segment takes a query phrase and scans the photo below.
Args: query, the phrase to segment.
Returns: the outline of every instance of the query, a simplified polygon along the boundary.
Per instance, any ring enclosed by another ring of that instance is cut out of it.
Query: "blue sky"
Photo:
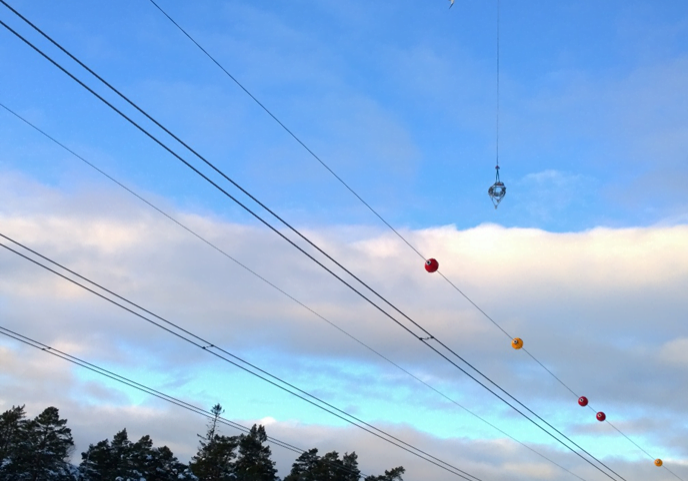
[[[262,4],[238,1],[193,3],[161,0],[160,5],[310,148],[423,252],[439,258],[443,271],[510,332],[519,333],[542,361],[578,390],[589,393],[645,447],[666,457],[685,480],[687,465],[685,405],[688,339],[684,323],[688,282],[688,187],[688,6],[683,2],[501,1],[499,163],[508,194],[496,211],[486,193],[494,178],[497,106],[497,2],[458,1],[451,10],[446,2],[275,2]],[[516,479],[573,479],[571,475],[523,455],[519,446],[495,450],[504,437],[416,383],[172,224],[10,114],[0,108],[0,230],[260,365],[366,420],[406,434],[451,457],[485,479],[510,473]],[[14,1],[10,4],[256,196],[307,233],[406,311],[447,338],[490,376],[608,461],[617,459],[624,469],[645,473],[647,459],[622,438],[602,431],[562,388],[526,359],[516,358],[503,335],[440,279],[425,273],[415,256],[317,162],[148,2],[113,4]],[[0,102],[190,226],[260,274],[462,404],[592,480],[596,476],[441,361],[289,247],[4,29],[0,31]],[[1,254],[0,315],[6,325],[199,404],[220,401],[237,421],[270,420],[269,433],[342,452],[355,449],[374,472],[404,463],[411,479],[442,479],[443,474],[404,458],[343,426],[341,422],[197,352],[64,285],[7,254]],[[80,450],[124,427],[169,444],[182,457],[192,454],[202,421],[70,367],[43,363],[40,356],[2,339],[5,373],[0,409],[23,403],[36,410],[53,403],[73,417]],[[0,5],[0,17],[137,120],[141,118]],[[647,479],[667,480],[670,474],[652,467]],[[109,414],[89,426],[88,411]],[[281,476],[293,458],[279,454]],[[20,369],[24,355],[36,359]]]
[[[501,37],[501,169],[511,200],[503,205],[504,214],[483,211],[485,192],[494,177],[496,94],[496,3],[464,3],[445,13],[434,4],[403,3],[347,6],[321,3],[278,4],[266,10],[240,2],[195,7],[172,3],[166,7],[220,62],[360,193],[399,225],[420,226],[453,224],[468,228],[486,221],[564,231],[604,225],[647,225],[680,212],[681,197],[667,192],[672,182],[685,177],[686,155],[679,128],[686,125],[685,98],[680,90],[686,40],[684,4],[668,1],[659,8],[646,2],[554,4],[543,2],[504,2]],[[344,221],[368,224],[370,217],[305,152],[148,3],[138,3],[121,12],[76,3],[62,6],[16,4],[73,52],[270,204],[289,210],[302,222],[329,222],[332,207]],[[18,44],[4,41],[3,52],[12,74],[2,78],[9,106],[19,110],[45,106],[46,128],[65,141],[84,142],[118,158],[113,166],[139,184],[185,205],[196,203],[213,210],[228,209],[201,185],[180,180],[187,177],[167,156],[42,59]],[[61,168],[38,169],[50,180],[59,183]]]

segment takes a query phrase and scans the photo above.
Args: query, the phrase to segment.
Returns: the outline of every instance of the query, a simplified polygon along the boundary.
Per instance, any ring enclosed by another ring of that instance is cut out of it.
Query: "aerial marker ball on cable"
[[[429,258],[425,263],[425,270],[430,273],[433,273],[437,271],[439,267],[439,264],[437,260],[433,258]]]
[[[523,342],[521,338],[516,337],[516,338],[513,339],[511,343],[512,347],[517,350],[522,348],[523,346]]]
[[[605,421],[606,417],[605,413],[603,412],[598,412],[596,415],[597,420],[601,422]]]
[[[588,405],[588,401],[587,397],[583,396],[581,396],[578,400],[578,404],[583,407],[584,407]]]
[[[663,461],[661,459],[657,458],[654,462],[655,466],[660,467],[663,465]]]

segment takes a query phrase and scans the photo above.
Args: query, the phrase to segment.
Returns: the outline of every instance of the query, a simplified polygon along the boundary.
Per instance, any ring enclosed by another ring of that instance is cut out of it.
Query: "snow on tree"
[[[120,481],[158,481],[191,480],[195,479],[188,471],[185,465],[179,462],[170,449],[165,446],[154,448],[152,439],[147,434],[134,444],[128,438],[127,430],[123,429],[114,436],[111,443],[106,439],[94,445],[90,445],[88,450],[82,454],[82,462],[79,469],[83,481],[93,481],[110,479]]]
[[[72,469],[68,461],[74,445],[70,429],[66,427],[67,419],[60,419],[58,409],[54,407],[48,407],[34,419],[25,421],[23,407],[4,412],[0,420],[0,432],[2,436],[0,443],[0,456],[3,460],[0,469],[0,480],[25,481],[59,481],[72,479]]]

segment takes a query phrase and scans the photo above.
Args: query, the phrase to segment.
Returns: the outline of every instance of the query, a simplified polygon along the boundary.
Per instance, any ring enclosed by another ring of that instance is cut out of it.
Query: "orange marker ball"
[[[511,343],[512,347],[517,350],[522,348],[523,346],[523,340],[520,338],[517,337],[513,339]]]

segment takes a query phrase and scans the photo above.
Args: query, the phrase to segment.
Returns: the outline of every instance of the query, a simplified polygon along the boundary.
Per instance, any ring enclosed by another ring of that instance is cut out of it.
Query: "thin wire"
[[[583,479],[512,436],[475,413],[396,363],[317,312],[239,261],[220,248],[203,237],[143,197],[66,146],[29,121],[0,102],[0,106],[37,131],[73,155],[110,180],[197,238],[282,294],[336,329],[407,375],[419,382],[478,419],[544,459],[584,481]]]
[[[663,467],[674,476],[678,479],[682,481],[684,480],[681,478],[671,470],[664,464],[661,466]]]
[[[493,319],[469,297],[460,289],[448,278],[444,274],[438,270],[437,273],[446,281],[462,296],[481,313],[508,337],[512,338],[507,331],[503,328]]]
[[[624,479],[598,459],[582,448],[492,381],[464,359],[433,336],[425,329],[365,283],[256,198],[215,166],[172,133],[133,102],[113,87],[70,53],[54,40],[10,7],[4,0],[0,1],[43,36],[69,56],[140,112],[193,153],[205,163],[249,197],[291,230],[364,286],[376,296],[429,336],[425,338],[418,336],[388,313],[328,268],[243,204],[171,149],[90,88],[50,57],[6,24],[0,21],[3,26],[99,99],[174,156],[192,170],[289,243],[351,289],[398,325],[478,383],[535,425],[604,474],[612,479],[609,475],[537,423],[500,396],[476,379],[438,350],[427,343],[427,339],[433,339],[476,372],[481,376],[497,387],[519,404],[607,469]]]
[[[292,131],[282,122],[276,116],[230,73],[205,49],[163,9],[153,0],[149,0],[161,13],[191,41],[240,88],[259,106],[286,132],[331,174],[352,194],[378,218],[382,222],[390,229],[410,248],[418,254],[421,258],[425,259],[419,251],[407,240],[389,223],[368,203],[316,154]]]
[[[496,103],[497,101],[496,124],[496,155],[497,177],[499,176],[499,144],[500,122],[500,34],[501,0],[497,0],[497,96]]]
[[[73,271],[1,233],[0,236],[55,265],[135,307],[201,342],[194,341],[123,305],[21,253],[0,242],[1,247],[83,289],[190,344],[201,349],[289,393],[371,434],[455,475],[468,480],[462,473],[479,481],[476,477],[440,459],[435,457],[416,447],[354,416],[274,375],[168,320],[154,313]],[[259,374],[219,354],[212,349],[219,351],[260,372]],[[265,377],[265,375],[289,387],[289,389]],[[390,439],[381,436],[378,432],[383,434]],[[401,445],[407,445],[411,450]]]
[[[206,410],[132,380],[107,369],[103,368],[23,335],[4,327],[0,325],[0,334],[16,340],[24,344],[47,353],[81,367],[158,398],[210,419],[215,419],[215,416]],[[299,454],[307,451],[273,437],[267,436],[268,442]],[[222,417],[216,417],[221,424],[230,426],[240,431],[248,433],[252,430],[240,424]],[[322,459],[327,463],[342,470],[353,473],[354,471],[342,465],[338,465]],[[361,472],[361,477],[367,476]]]
[[[618,428],[608,421],[605,421],[616,430],[620,434],[625,437],[639,449],[646,454],[652,459],[654,459],[654,457],[649,453],[637,444],[631,439],[618,429]]]

